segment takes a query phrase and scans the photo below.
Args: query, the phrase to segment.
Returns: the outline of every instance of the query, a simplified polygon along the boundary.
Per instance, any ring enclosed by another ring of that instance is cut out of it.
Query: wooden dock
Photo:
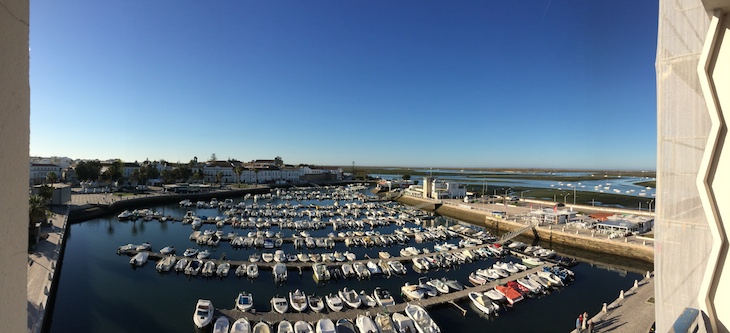
[[[457,291],[416,301],[412,301],[407,303],[399,303],[392,306],[384,307],[377,306],[370,308],[349,309],[345,311],[337,312],[327,312],[317,313],[312,311],[299,313],[295,312],[290,312],[282,314],[274,311],[260,313],[244,312],[234,309],[216,309],[217,315],[224,315],[228,317],[233,321],[245,317],[253,324],[262,321],[272,324],[285,320],[293,322],[301,320],[312,323],[316,323],[321,318],[326,317],[330,319],[334,322],[342,318],[349,319],[354,321],[358,315],[374,315],[382,312],[387,313],[404,312],[406,307],[409,303],[419,305],[422,307],[427,308],[455,302],[468,297],[469,292],[483,292],[493,288],[498,285],[524,277],[531,273],[541,271],[545,265],[541,265],[521,272],[516,273],[507,278],[490,282],[480,286],[469,287],[465,285],[465,289],[461,291]],[[269,302],[270,300],[255,299],[255,302]]]

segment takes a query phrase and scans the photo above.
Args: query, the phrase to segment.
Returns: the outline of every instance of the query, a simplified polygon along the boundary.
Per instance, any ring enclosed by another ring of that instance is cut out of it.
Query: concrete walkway
[[[651,273],[649,277],[645,277],[640,281],[635,281],[636,284],[627,291],[621,291],[618,298],[610,304],[604,303],[601,311],[594,315],[589,317],[594,324],[593,333],[597,332],[628,333],[648,333],[655,320],[655,305],[653,301],[654,293],[654,279]],[[579,333],[577,329],[570,332],[573,333]]]
[[[62,251],[62,244],[64,237],[68,212],[67,208],[59,208],[54,210],[54,214],[50,219],[50,225],[46,225],[41,228],[39,241],[28,254],[27,280],[28,306],[28,332],[40,332],[42,328],[48,302],[48,298],[51,293],[55,276],[57,263]]]

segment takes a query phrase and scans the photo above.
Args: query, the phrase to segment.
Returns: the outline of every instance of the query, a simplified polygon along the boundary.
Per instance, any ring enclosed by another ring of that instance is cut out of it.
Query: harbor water
[[[403,302],[399,289],[407,282],[416,283],[421,276],[454,278],[468,286],[468,275],[476,269],[490,267],[497,259],[480,260],[447,269],[419,273],[407,262],[408,274],[399,276],[375,276],[368,280],[344,279],[316,283],[309,268],[300,275],[296,269],[289,269],[288,280],[282,285],[275,285],[270,270],[261,269],[257,279],[239,278],[232,272],[225,278],[196,276],[191,277],[173,272],[158,273],[152,260],[142,267],[130,268],[128,256],[115,254],[121,244],[149,242],[155,252],[166,246],[175,246],[179,255],[188,247],[207,248],[212,252],[211,258],[246,261],[251,253],[265,250],[251,248],[235,249],[226,241],[215,247],[202,247],[190,240],[191,226],[177,222],[141,221],[120,221],[115,215],[70,226],[54,305],[51,310],[50,332],[195,332],[192,315],[197,299],[211,299],[214,306],[220,309],[234,309],[234,299],[241,290],[253,293],[255,311],[268,312],[271,308],[269,300],[277,294],[283,296],[296,289],[323,296],[346,287],[371,293],[377,287],[388,289],[395,297],[397,302]],[[574,327],[575,319],[582,312],[597,313],[604,302],[611,303],[621,291],[630,288],[651,265],[639,262],[627,262],[622,259],[603,255],[590,254],[590,260],[572,267],[577,279],[568,286],[545,295],[523,301],[494,317],[484,317],[466,299],[457,303],[468,311],[465,315],[450,303],[428,309],[429,313],[444,332],[568,332]],[[412,238],[409,245],[393,245],[389,248],[347,247],[339,241],[333,249],[295,249],[291,243],[283,243],[284,253],[350,251],[362,260],[366,255],[377,259],[379,251],[387,251],[395,257],[404,246],[433,249],[435,242],[416,243]],[[198,216],[217,216],[223,214],[219,209],[185,208],[175,204],[147,208],[180,219],[190,209]],[[376,229],[382,234],[391,234],[402,227],[392,224]],[[300,204],[332,205],[332,200],[301,200]],[[234,232],[244,235],[253,229],[235,229],[228,225],[222,228],[225,233]],[[328,228],[310,231],[313,237],[324,237],[333,230]],[[284,237],[290,237],[296,231],[272,226],[271,231],[281,231]],[[568,248],[556,249],[580,257],[580,251]],[[215,225],[204,225],[202,229],[215,229]],[[520,261],[508,256],[501,261]],[[371,308],[372,316],[383,309]],[[276,204],[282,201],[275,199],[270,202]]]

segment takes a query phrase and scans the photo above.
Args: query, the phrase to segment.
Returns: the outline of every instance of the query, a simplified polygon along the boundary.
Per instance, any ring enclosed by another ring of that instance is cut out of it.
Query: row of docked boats
[[[351,264],[347,263],[340,265],[326,265],[322,263],[316,263],[312,265],[313,277],[316,282],[324,282],[332,279],[349,278],[357,277],[359,279],[366,279],[376,275],[384,274],[389,276],[394,274],[403,275],[407,273],[407,269],[401,262],[393,260],[391,261],[382,260],[376,261],[371,260],[365,263],[358,261]]]
[[[420,300],[429,297],[434,297],[443,294],[447,294],[452,291],[460,291],[464,289],[464,286],[456,280],[443,278],[439,279],[435,278],[429,279],[425,277],[420,277],[417,284],[411,284],[410,282],[406,282],[404,286],[401,287],[402,294],[409,300]]]
[[[363,290],[359,292],[346,287],[336,293],[331,293],[324,296],[320,296],[313,294],[308,295],[299,289],[289,292],[288,297],[277,296],[273,297],[270,301],[272,311],[279,313],[286,313],[290,310],[294,312],[304,312],[309,310],[319,313],[326,309],[331,312],[339,312],[349,308],[356,309],[361,307],[368,308],[379,306],[384,307],[394,305],[395,301],[391,294],[385,289],[378,287],[371,294],[367,293]],[[237,310],[246,311],[251,307],[245,308],[238,306],[241,299],[247,299],[246,304],[252,304],[253,300],[251,294],[240,293],[237,299]]]
[[[313,324],[305,321],[297,321],[293,323],[283,320],[275,325],[262,321],[252,325],[250,321],[244,317],[238,319],[232,322],[227,316],[221,315],[215,318],[215,310],[210,300],[198,299],[193,316],[193,323],[200,329],[212,324],[212,333],[247,333],[251,332],[262,333],[268,333],[273,332],[275,327],[277,333],[365,333],[436,333],[441,332],[440,328],[430,316],[426,310],[418,305],[408,304],[405,309],[405,315],[397,312],[390,315],[386,313],[379,313],[372,318],[368,314],[356,316],[354,322],[348,319],[340,319],[335,322],[325,316]]]

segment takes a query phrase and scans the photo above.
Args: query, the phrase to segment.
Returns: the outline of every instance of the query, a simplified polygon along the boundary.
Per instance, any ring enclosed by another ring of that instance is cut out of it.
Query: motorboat
[[[277,296],[273,297],[270,302],[271,302],[272,309],[277,312],[282,314],[288,311],[288,303],[286,298],[282,297],[281,297]]]
[[[538,284],[547,289],[551,287],[551,282],[548,280],[533,273],[526,275],[526,278],[533,282]]]
[[[220,277],[224,277],[228,275],[230,269],[230,265],[231,266],[229,262],[223,262],[217,267],[216,271],[216,275]]]
[[[308,323],[300,320],[301,321],[297,321],[294,325],[294,331],[297,333],[314,333],[315,331],[311,324]]]
[[[230,333],[250,333],[251,329],[249,321],[244,317],[237,320],[232,324],[230,329]]]
[[[423,290],[417,285],[411,285],[407,282],[401,289],[403,295],[406,297],[411,300],[419,300],[425,298],[426,294],[424,290]]]
[[[373,293],[373,295],[376,301],[379,305],[383,307],[390,306],[395,304],[395,300],[387,289],[384,289],[380,287],[376,287]]]
[[[339,296],[332,293],[326,296],[325,297],[325,301],[327,305],[332,311],[337,312],[342,311],[344,307],[344,304]]]
[[[380,253],[379,251],[379,257],[382,259],[387,259],[391,258],[391,257],[390,253],[389,253],[385,251],[381,251]]]
[[[273,268],[273,273],[274,281],[277,283],[281,283],[286,281],[287,279],[287,268],[284,264],[280,263],[277,263]]]
[[[319,320],[318,321],[316,325],[316,333],[336,333],[336,331],[335,324],[328,318],[323,318]]]
[[[215,322],[213,328],[213,333],[229,333],[230,322],[226,316],[220,316]]]
[[[130,253],[135,250],[136,250],[137,245],[129,243],[130,244],[128,244],[118,247],[117,252],[117,254],[126,254]]]
[[[175,271],[178,272],[183,272],[187,266],[188,264],[188,259],[184,258],[182,258],[178,260],[174,267]]]
[[[265,253],[262,253],[261,257],[264,262],[269,263],[273,261],[274,261],[274,256],[273,254],[268,252],[263,252]]]
[[[427,311],[421,307],[413,304],[408,304],[405,309],[406,315],[412,320],[415,325],[418,332],[421,333],[436,333],[440,332],[440,328],[438,326],[431,318]]]
[[[524,257],[526,258],[522,258],[522,260],[523,264],[530,267],[534,267],[542,265],[545,262],[541,259],[536,257]]]
[[[177,260],[177,258],[173,255],[168,255],[161,259],[160,259],[156,265],[156,268],[158,272],[168,272],[175,264]]]
[[[339,333],[356,333],[355,326],[349,319],[342,318],[337,321],[336,326],[336,332]]]
[[[329,280],[331,276],[329,270],[328,270],[326,265],[321,263],[316,263],[312,265],[313,275],[315,281],[320,282]]]
[[[344,263],[341,267],[343,274],[346,278],[349,278],[355,276],[356,274],[352,265],[348,263]]]
[[[268,323],[262,321],[253,326],[252,333],[271,333],[271,328]]]
[[[196,256],[199,251],[197,248],[188,248],[184,251],[183,256],[188,257],[192,257]]]
[[[381,274],[382,272],[382,271],[378,265],[374,262],[372,261],[368,261],[366,265],[367,268],[370,272],[371,277],[372,275]]]
[[[448,293],[449,292],[449,288],[442,280],[434,278],[426,282],[428,285],[436,289],[439,293],[444,294]]]
[[[290,292],[289,295],[290,306],[295,310],[299,312],[305,311],[308,305],[307,300],[305,293],[298,289],[293,292]]]
[[[397,312],[392,314],[392,318],[394,325],[396,329],[399,333],[415,333],[417,330],[412,320],[407,316]]]
[[[236,298],[236,308],[241,311],[245,312],[252,308],[253,306],[253,298],[251,294],[246,292],[241,291]]]
[[[215,272],[216,268],[216,263],[212,260],[210,260],[205,262],[201,271],[201,275],[208,277],[212,276]]]
[[[510,262],[510,263],[498,261],[493,264],[493,267],[501,269],[506,271],[511,274],[516,273],[520,271],[517,267],[515,267],[513,263]]]
[[[494,289],[490,289],[483,293],[484,296],[488,297],[491,301],[499,303],[506,301],[506,300],[505,296],[496,290]]]
[[[424,258],[418,257],[417,258],[413,258],[411,259],[413,263],[414,268],[424,271],[429,269],[429,263]]]
[[[371,274],[366,265],[360,262],[355,262],[353,265],[354,270],[358,277],[359,278],[363,279],[365,278],[369,278]]]
[[[354,309],[357,309],[362,303],[362,302],[357,292],[353,290],[351,290],[346,287],[341,290],[338,293],[339,296],[345,304]]]
[[[480,276],[486,279],[487,280],[497,280],[502,278],[502,276],[497,273],[494,269],[488,268],[490,269],[479,269],[474,272],[475,274]]]
[[[494,268],[486,269],[490,272],[492,272],[498,275],[502,278],[506,278],[510,276],[510,273],[504,269],[498,268],[492,267]]]
[[[452,290],[456,291],[460,291],[464,289],[464,287],[461,283],[456,280],[452,279],[442,278],[442,282]]]
[[[185,275],[197,275],[200,271],[203,265],[202,261],[198,259],[194,259],[189,262],[184,271]]]
[[[499,310],[499,306],[493,302],[489,298],[478,292],[470,292],[468,295],[469,298],[476,307],[485,314],[488,315],[497,314],[495,313]]]
[[[164,255],[174,254],[176,250],[175,249],[173,246],[167,246],[163,248],[160,251],[161,254]]]
[[[135,266],[140,266],[144,265],[147,261],[149,256],[149,252],[147,251],[141,251],[143,252],[139,252],[129,260],[130,265]]]
[[[392,270],[386,261],[380,260],[379,259],[378,265],[382,271],[382,273],[388,276],[391,276],[392,274]]]
[[[197,254],[197,258],[200,259],[206,259],[210,257],[210,251],[206,249],[207,250],[199,251]]]
[[[245,277],[247,274],[247,266],[244,264],[242,264],[237,267],[235,271],[236,276],[241,277]]]
[[[378,313],[375,318],[374,320],[376,324],[379,329],[380,333],[396,333],[396,330],[390,316],[384,313]]]
[[[274,254],[274,261],[279,262],[286,262],[287,260],[285,253],[284,254],[283,250],[276,250]]]
[[[509,281],[505,284],[513,289],[518,291],[519,292],[524,296],[531,294],[531,293],[530,289],[519,283],[515,281]]]
[[[524,271],[527,270],[528,267],[520,263],[515,263],[509,262],[520,271]]]
[[[203,299],[199,299],[196,304],[196,306],[193,317],[193,321],[195,325],[199,328],[205,327],[211,323],[213,318],[214,310],[213,303],[209,300]]]
[[[377,326],[373,320],[368,316],[362,315],[358,315],[356,319],[356,326],[358,329],[360,333],[379,333],[379,330]]]
[[[127,220],[131,219],[134,215],[133,213],[128,210],[125,210],[122,212],[117,216],[119,220]]]
[[[508,286],[503,285],[499,285],[494,287],[495,291],[496,290],[504,296],[509,304],[512,305],[524,299],[521,293],[518,291]]]
[[[323,297],[317,296],[312,294],[307,296],[308,304],[311,310],[315,312],[321,312],[324,308],[324,302],[322,298]]]
[[[253,263],[258,262],[261,260],[261,255],[258,253],[254,253],[250,255],[249,256],[249,261]]]
[[[389,261],[388,264],[395,273],[403,275],[407,273],[407,269],[406,268],[401,262],[397,261]]]
[[[277,329],[277,333],[294,333],[293,325],[288,321],[284,320],[283,320],[278,323]]]
[[[433,297],[434,297],[438,295],[438,291],[433,287],[424,282],[426,279],[426,277],[421,277],[420,279],[419,277],[419,282],[418,287],[422,289],[426,294],[426,296]]]
[[[544,288],[539,284],[534,282],[529,279],[525,278],[519,278],[514,281],[526,288],[532,293],[538,293],[542,292]]]
[[[543,271],[538,271],[537,274],[540,277],[547,280],[554,286],[564,286],[562,279],[561,279],[551,272]]]
[[[297,259],[302,262],[308,262],[309,260],[309,256],[306,254],[301,252],[297,254]]]
[[[483,285],[487,283],[487,279],[483,276],[479,274],[475,274],[473,271],[469,276],[468,278],[469,282],[476,286],[481,285]]]
[[[359,297],[363,305],[367,306],[368,307],[374,307],[378,304],[374,298],[363,290],[359,293]]]

